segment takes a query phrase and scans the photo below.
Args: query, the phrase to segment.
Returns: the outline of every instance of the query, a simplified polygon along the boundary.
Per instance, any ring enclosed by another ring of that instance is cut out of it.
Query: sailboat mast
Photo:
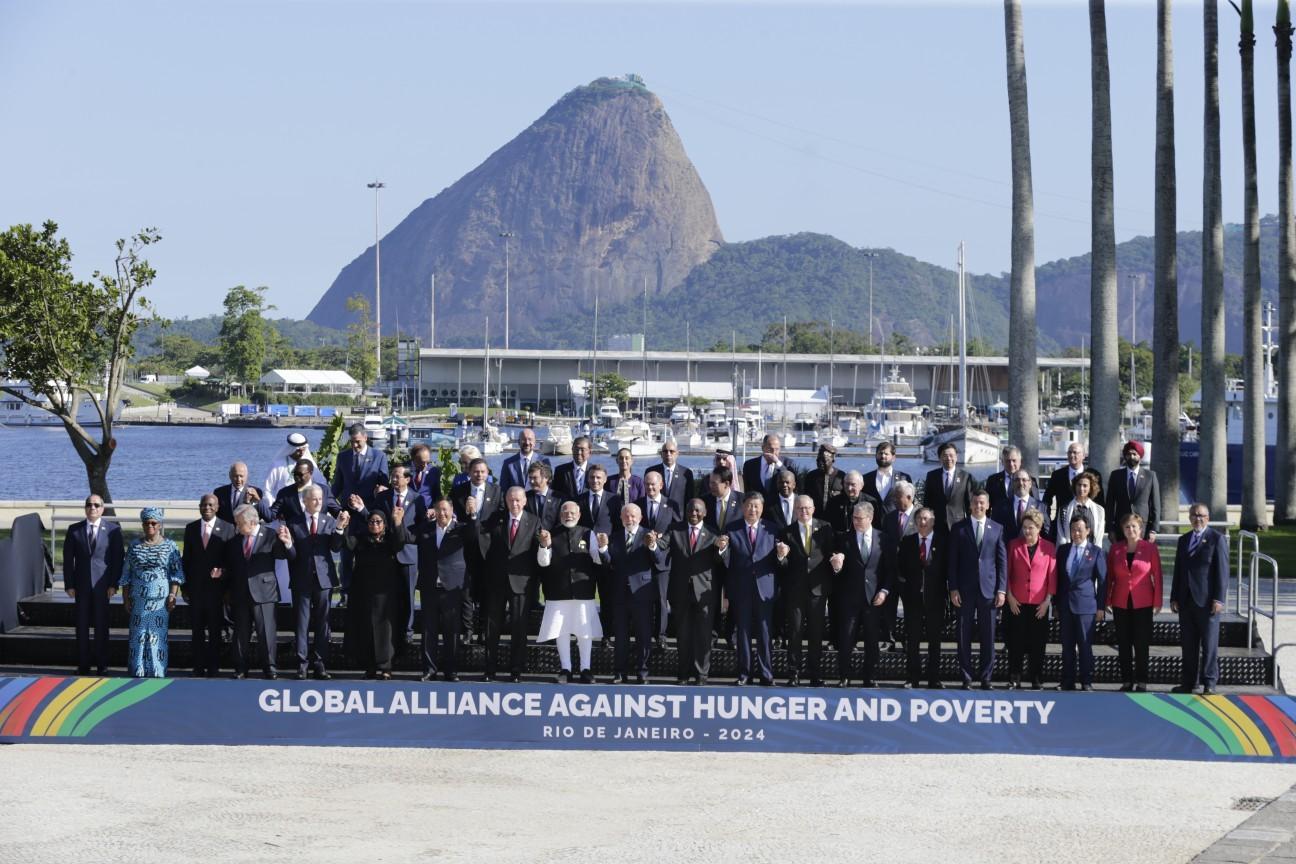
[[[968,418],[966,332],[966,284],[965,261],[965,243],[961,240],[958,249],[958,307],[959,329],[959,418],[965,422]]]
[[[483,441],[485,435],[487,420],[489,413],[490,360],[489,347],[489,317],[485,317],[484,322],[484,353],[483,358],[484,364],[483,404],[482,427]]]
[[[782,402],[782,423],[784,436],[785,440],[788,429],[787,406],[787,348],[788,344],[787,331],[787,316],[783,315],[783,362],[782,379],[783,383]]]

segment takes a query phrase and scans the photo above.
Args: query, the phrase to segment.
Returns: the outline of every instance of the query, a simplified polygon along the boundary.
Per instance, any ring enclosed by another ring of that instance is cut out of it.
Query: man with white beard
[[[546,600],[537,642],[556,640],[560,662],[559,683],[570,683],[571,677],[570,638],[576,636],[580,661],[580,682],[588,684],[594,683],[591,665],[592,640],[603,636],[598,611],[594,599],[596,586],[597,542],[593,531],[580,525],[580,505],[572,500],[562,504],[559,523],[552,532],[542,528],[539,532],[538,564],[542,571],[543,588]]]

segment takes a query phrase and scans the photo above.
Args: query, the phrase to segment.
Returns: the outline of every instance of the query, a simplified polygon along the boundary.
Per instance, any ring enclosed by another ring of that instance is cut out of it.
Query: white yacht
[[[546,427],[546,434],[539,436],[539,445],[542,453],[546,455],[553,455],[570,456],[572,452],[573,438],[570,427],[560,424],[552,424]]]
[[[872,438],[896,441],[917,442],[929,432],[928,423],[908,381],[900,376],[898,366],[893,366],[866,407],[865,415],[868,423],[868,436]]]
[[[618,424],[606,438],[606,446],[609,453],[614,454],[621,449],[629,449],[634,457],[647,456],[658,453],[660,445],[654,438],[650,426],[642,420],[632,419]]]
[[[622,415],[616,400],[611,398],[603,398],[600,403],[598,414],[600,424],[607,427],[613,427],[622,421]]]

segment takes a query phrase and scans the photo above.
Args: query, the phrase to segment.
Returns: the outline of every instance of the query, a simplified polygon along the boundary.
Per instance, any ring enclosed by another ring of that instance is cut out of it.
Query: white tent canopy
[[[317,392],[355,394],[359,392],[360,386],[346,371],[336,370],[306,370],[274,369],[261,376],[259,384],[281,392]]]
[[[206,369],[198,364],[184,371],[184,376],[190,378],[204,380],[210,377],[211,373]]]

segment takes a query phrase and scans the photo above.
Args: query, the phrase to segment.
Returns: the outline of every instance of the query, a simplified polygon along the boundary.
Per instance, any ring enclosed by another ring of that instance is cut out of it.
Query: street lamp
[[[514,232],[508,231],[502,231],[497,235],[505,240],[505,307],[504,336],[504,347],[507,351],[509,347],[509,335],[510,331],[509,314],[509,253],[510,239],[515,236]]]
[[[380,275],[380,246],[379,223],[379,191],[385,187],[385,183],[380,181],[374,181],[367,184],[367,188],[374,190],[375,259],[375,317],[376,351],[375,385],[381,380],[382,373],[381,366],[381,298]]]
[[[868,344],[871,351],[873,348],[873,260],[879,256],[877,252],[870,251],[863,253],[868,260],[869,266],[869,296],[868,317],[869,323]]]

